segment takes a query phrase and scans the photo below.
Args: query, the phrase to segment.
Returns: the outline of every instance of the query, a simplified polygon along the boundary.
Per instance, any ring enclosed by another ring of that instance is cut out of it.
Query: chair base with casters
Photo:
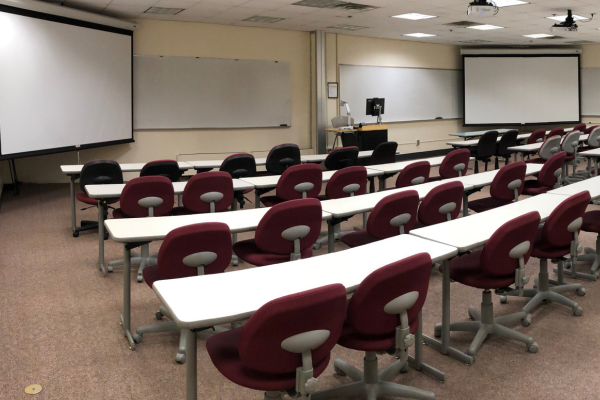
[[[548,274],[548,261],[543,259],[540,262],[540,271],[539,275],[535,280],[534,289],[524,289],[523,296],[532,298],[523,309],[524,317],[521,321],[523,326],[529,326],[531,322],[531,311],[539,305],[553,302],[564,305],[571,308],[575,316],[579,316],[583,315],[583,310],[578,304],[562,295],[564,292],[575,291],[580,296],[584,296],[586,291],[581,284],[565,284],[563,278],[563,269],[564,259],[558,259],[558,280],[550,280]],[[502,304],[507,302],[507,296],[513,296],[517,295],[517,290],[513,290],[506,292],[498,292],[501,296],[500,300]]]
[[[578,255],[573,267],[573,261],[569,259],[565,262],[565,268],[571,268],[571,270],[564,270],[563,273],[568,276],[586,279],[593,281],[597,280],[599,275],[598,271],[600,268],[600,235],[597,236],[596,243],[596,248],[584,247],[584,254]],[[589,274],[577,271],[578,266],[577,261],[583,261],[592,263]],[[595,213],[600,214],[600,211],[592,211],[588,213]]]
[[[450,324],[450,331],[460,331],[477,332],[475,338],[466,352],[468,355],[475,355],[485,340],[489,335],[497,335],[508,339],[520,341],[526,345],[527,349],[530,353],[537,353],[538,349],[537,343],[530,337],[506,326],[520,320],[526,316],[525,312],[519,312],[494,318],[493,313],[493,305],[491,295],[491,291],[486,289],[482,295],[481,312],[471,305],[468,310],[469,317],[475,321],[454,322]],[[441,324],[436,324],[435,329],[435,337],[441,337]]]
[[[130,266],[135,264],[139,265],[137,276],[137,282],[143,282],[143,271],[146,266],[151,266],[157,265],[157,258],[158,254],[150,254],[149,248],[149,244],[145,244],[141,246],[141,253],[132,252],[133,257],[130,258]],[[114,266],[118,266],[123,265],[124,261],[123,259],[120,259],[109,262],[107,269],[110,273],[114,270]]]

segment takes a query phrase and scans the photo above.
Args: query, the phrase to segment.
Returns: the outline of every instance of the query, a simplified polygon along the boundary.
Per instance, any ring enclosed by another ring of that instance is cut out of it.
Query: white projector
[[[467,14],[469,15],[474,14],[478,15],[482,17],[492,17],[495,13],[497,8],[493,5],[469,5],[467,10]]]

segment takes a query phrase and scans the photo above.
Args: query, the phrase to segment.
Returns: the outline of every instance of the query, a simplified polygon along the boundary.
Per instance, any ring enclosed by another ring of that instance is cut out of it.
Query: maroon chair
[[[123,184],[123,177],[121,167],[117,162],[110,160],[94,160],[85,164],[82,168],[80,176],[80,188],[82,192],[75,195],[76,199],[81,202],[92,207],[98,207],[99,203],[98,199],[95,199],[88,196],[85,187],[86,185],[107,184]],[[91,230],[98,229],[98,221],[81,220],[81,227],[76,227],[72,237],[78,237],[80,232]],[[120,198],[103,199],[104,204],[112,204],[117,202]],[[107,214],[107,210],[103,208],[104,220],[106,220]],[[108,232],[105,231],[104,239],[108,239]]]
[[[408,348],[414,343],[421,340],[421,311],[427,296],[432,262],[428,253],[421,253],[385,266],[373,272],[362,281],[348,303],[343,331],[337,343],[343,347],[366,352],[363,361],[365,370],[361,371],[340,359],[336,359],[334,364],[335,370],[339,375],[347,376],[355,382],[319,392],[312,396],[313,400],[321,400],[343,398],[365,398],[374,399],[378,396],[424,399],[435,399],[434,393],[412,387],[390,382],[399,372],[408,368]],[[398,359],[382,370],[378,372],[377,361],[377,352],[395,348]]]
[[[547,139],[554,136],[558,136],[562,137],[565,133],[564,129],[562,128],[553,128],[548,134],[546,138]]]
[[[319,195],[317,199],[322,200],[338,199],[366,194],[367,174],[366,168],[362,166],[354,166],[338,170],[333,174],[326,187],[325,195]],[[341,226],[339,223],[334,225],[334,240],[339,240],[344,236],[355,231],[341,231]],[[319,238],[313,246],[313,249],[318,250],[322,244],[328,242],[328,231],[322,231]]]
[[[551,136],[549,135],[539,148],[538,153],[539,157],[527,160],[526,163],[535,163],[542,164],[549,160],[552,156],[560,151],[560,147],[562,139],[562,136],[558,135]]]
[[[483,289],[481,311],[471,306],[468,311],[470,317],[476,321],[456,322],[450,324],[450,331],[459,331],[478,332],[466,353],[470,355],[474,355],[487,337],[492,334],[525,343],[529,352],[536,353],[538,349],[532,338],[506,326],[523,318],[525,313],[519,312],[494,318],[491,289],[499,289],[507,287],[512,284],[516,284],[518,288],[516,292],[523,294],[523,287],[527,280],[525,276],[525,266],[532,252],[532,246],[540,220],[539,212],[533,211],[511,220],[502,225],[487,241],[483,249],[454,258],[449,265],[451,279],[470,287]],[[441,324],[436,324],[434,333],[437,337],[441,336]]]
[[[231,232],[226,224],[217,222],[209,222],[184,226],[170,231],[165,238],[160,248],[158,255],[157,265],[149,266],[144,269],[143,274],[144,281],[151,289],[156,281],[222,273],[228,267],[232,254]],[[138,328],[133,338],[137,344],[141,342],[145,333],[154,333],[170,331],[179,331],[169,311],[161,305],[155,315],[156,319],[160,320],[164,315],[172,321],[145,326]],[[185,363],[186,348],[185,343],[185,331],[181,331],[179,349],[175,359],[179,363]]]
[[[306,198],[317,198],[320,192],[322,184],[322,170],[320,166],[316,164],[307,163],[293,166],[286,169],[277,182],[276,191],[276,195],[272,196],[263,196],[260,200],[265,206],[269,207],[290,200]]]
[[[170,215],[173,209],[174,191],[172,182],[168,178],[160,176],[147,176],[131,179],[125,186],[122,192],[120,202],[120,208],[113,210],[113,218],[117,219],[124,218],[133,218],[156,217]],[[141,248],[141,255],[136,255],[131,258],[131,264],[139,264],[137,281],[142,283],[143,277],[143,270],[148,265],[156,265],[157,259],[155,255],[150,255],[149,250],[149,244],[144,244]],[[124,260],[110,261],[108,270],[112,272],[114,265],[122,265]]]
[[[246,153],[236,153],[225,158],[220,167],[220,171],[229,173],[233,179],[240,179],[246,177],[253,177],[257,175],[255,158],[252,154]],[[247,190],[234,192],[234,195],[241,208],[243,208],[245,201],[244,195],[248,193],[252,192],[252,188]]]
[[[329,153],[324,161],[324,165],[327,170],[337,170],[348,167],[355,166],[358,158],[359,148],[355,146],[351,146],[349,147],[344,147],[335,149]]]
[[[566,157],[566,152],[559,152],[546,161],[543,166],[536,179],[526,180],[524,184],[523,194],[533,196],[545,193],[557,187],[560,183],[560,177],[562,173],[562,166]]]
[[[431,167],[429,161],[418,161],[410,164],[400,172],[396,180],[395,188],[402,188],[424,183],[426,183],[430,180],[429,175]]]
[[[586,292],[581,284],[565,284],[563,280],[563,272],[565,257],[569,255],[576,265],[577,258],[578,238],[586,208],[591,198],[589,192],[585,191],[569,197],[558,205],[549,216],[542,227],[538,228],[533,246],[532,257],[540,259],[540,272],[536,282],[537,288],[525,290],[523,296],[528,297],[533,297],[522,310],[526,315],[522,320],[523,326],[528,326],[531,322],[531,311],[539,305],[554,302],[570,307],[576,316],[580,316],[584,313],[577,303],[565,297],[561,294],[573,290],[580,296],[584,296]],[[548,280],[548,259],[558,262],[557,280]],[[515,290],[504,293],[501,299],[504,304],[507,300],[505,296],[515,296]]]
[[[490,197],[470,201],[468,204],[469,209],[473,210],[479,213],[512,203],[518,201],[518,196],[523,192],[527,165],[522,160],[514,163],[506,165],[500,169],[493,179],[490,189]]]
[[[145,164],[140,172],[140,177],[149,176],[162,176],[168,178],[172,182],[178,182],[182,174],[178,164],[175,160],[170,160],[166,159],[164,160],[158,160],[149,162]]]
[[[419,202],[419,196],[417,192],[413,190],[408,190],[390,194],[378,202],[369,215],[366,227],[366,229],[346,234],[340,240],[349,247],[356,247],[401,234],[408,234],[416,222]]]
[[[585,123],[581,123],[577,125],[572,129],[577,131],[584,132],[586,129],[586,125]]]
[[[173,209],[172,215],[185,215],[205,213],[210,213],[226,211],[234,200],[233,182],[229,173],[218,171],[212,171],[194,175],[189,179],[183,191],[182,200],[183,206]]]
[[[539,143],[543,142],[546,134],[546,130],[542,129],[538,129],[533,132],[530,136],[527,141],[527,144]]]
[[[435,177],[430,177],[428,181],[438,181],[440,180],[463,176],[467,175],[468,167],[471,155],[471,152],[467,149],[460,149],[452,151],[445,156],[439,168],[439,176]]]
[[[418,219],[413,228],[415,229],[440,223],[456,219],[460,213],[464,190],[463,182],[453,181],[438,186],[432,189],[425,197],[422,201],[418,211]]]
[[[255,238],[238,242],[233,245],[233,251],[239,258],[254,265],[263,266],[312,257],[312,246],[319,237],[322,217],[322,208],[318,199],[297,199],[273,206],[263,217],[257,226]]]
[[[589,274],[578,272],[575,273],[576,276],[594,281],[598,280],[598,272],[600,265],[600,210],[592,210],[594,211],[589,211],[584,214],[581,229],[583,231],[597,234],[595,248],[585,247],[584,254],[577,255],[577,260],[580,261],[592,262],[591,268]],[[576,260],[575,265],[575,269],[564,271],[565,274],[573,276],[572,271],[576,271],[578,265]],[[570,262],[571,266],[574,263]]]
[[[398,143],[393,141],[389,141],[378,144],[373,151],[372,155],[369,159],[368,165],[377,165],[390,163],[394,163],[396,160],[396,155]]]
[[[317,378],[326,368],[330,359],[330,352],[335,345],[342,331],[346,302],[346,290],[342,284],[334,284],[275,299],[260,307],[243,327],[224,332],[210,337],[206,343],[207,352],[216,368],[229,380],[241,386],[265,392],[264,397],[268,399],[282,399],[281,391],[297,389],[303,399],[309,399],[317,386]]]

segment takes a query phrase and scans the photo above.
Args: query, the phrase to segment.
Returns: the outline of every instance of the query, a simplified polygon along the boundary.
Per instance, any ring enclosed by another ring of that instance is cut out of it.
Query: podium
[[[360,151],[366,151],[373,150],[381,143],[388,141],[388,129],[387,125],[375,125],[367,125],[353,129],[340,129],[334,128],[326,129],[327,132],[334,132],[336,136],[333,147],[335,149],[338,142],[338,138],[341,138],[342,147],[357,146]]]

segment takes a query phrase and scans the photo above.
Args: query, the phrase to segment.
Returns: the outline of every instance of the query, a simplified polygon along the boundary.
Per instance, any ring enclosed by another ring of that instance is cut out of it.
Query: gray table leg
[[[186,330],[186,400],[197,400],[197,333],[192,330]]]
[[[127,245],[125,243],[124,248],[123,275],[124,282],[123,301],[123,315],[121,315],[121,323],[125,336],[128,340],[130,349],[135,351],[135,343],[132,336],[130,328],[131,306],[131,278],[130,274],[131,268],[131,250],[127,249]]]
[[[236,254],[232,252],[232,265],[237,266],[239,262]],[[236,198],[234,197],[231,208],[232,211],[236,211],[238,202]],[[233,233],[232,236],[232,242],[234,245],[237,241],[237,233]]]
[[[415,370],[424,372],[432,376],[441,382],[445,382],[446,378],[445,374],[437,369],[423,362],[423,346],[422,323],[422,311],[419,314],[419,326],[415,335],[415,356],[413,357],[409,356],[408,362]]]
[[[104,232],[105,228],[104,223],[104,211],[105,203],[103,200],[99,200],[98,205],[98,227],[99,249],[99,255],[98,259],[99,267],[102,272],[103,276],[106,276],[106,270],[104,264]]]
[[[260,195],[257,189],[255,189],[255,208],[260,208]]]
[[[75,181],[78,177],[75,175],[70,175],[70,190],[71,210],[72,228],[72,232],[75,232],[76,228],[76,217],[75,196]]]
[[[379,177],[379,191],[385,190],[386,188],[386,179],[383,177]]]
[[[468,197],[466,193],[467,192],[463,192],[463,217],[465,217],[469,215],[468,201]]]
[[[178,207],[182,207],[182,194],[178,194]]]
[[[327,223],[328,227],[328,253],[333,253],[334,251],[335,237],[335,226],[328,221]]]
[[[595,176],[598,176],[598,158],[595,158]]]
[[[521,152],[521,161],[524,161],[524,152]]]

